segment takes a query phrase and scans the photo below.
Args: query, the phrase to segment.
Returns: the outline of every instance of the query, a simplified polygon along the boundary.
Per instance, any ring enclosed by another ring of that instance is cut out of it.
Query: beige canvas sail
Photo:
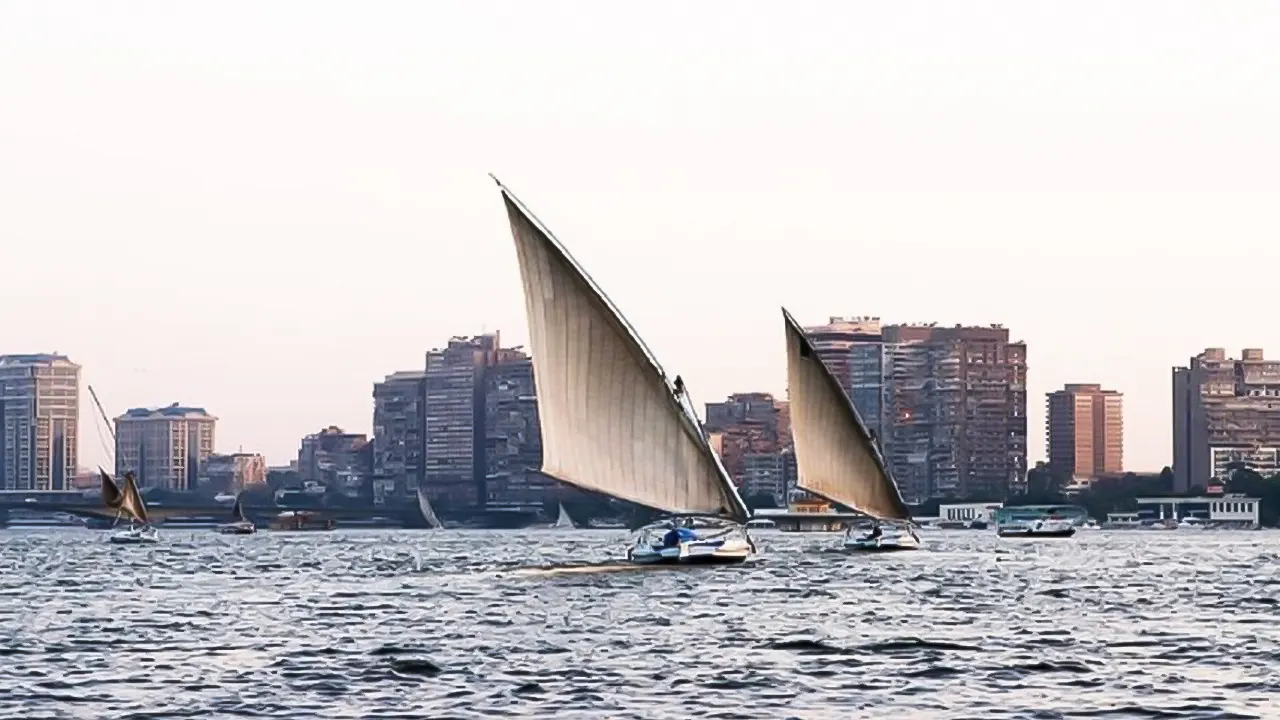
[[[877,448],[854,406],[838,382],[813,349],[802,329],[784,308],[788,366],[788,386],[791,420],[799,487],[812,493],[870,516],[886,520],[910,520],[910,513]]]
[[[145,525],[149,523],[146,507],[140,492],[137,486],[132,472],[125,472],[125,482],[122,492],[123,498],[118,509],[123,514]]]
[[[120,510],[125,498],[124,494],[120,487],[106,471],[100,467],[100,475],[102,499],[105,505],[112,510]]]
[[[424,488],[419,486],[417,490],[417,495],[420,511],[428,527],[434,529],[438,529],[442,527],[442,523],[437,516],[430,503]]]
[[[508,190],[501,185],[523,281],[539,407],[543,455],[542,472],[567,483],[672,514],[718,516],[744,521],[749,513],[720,462],[707,443],[700,424],[653,357],[609,300],[556,240]]]

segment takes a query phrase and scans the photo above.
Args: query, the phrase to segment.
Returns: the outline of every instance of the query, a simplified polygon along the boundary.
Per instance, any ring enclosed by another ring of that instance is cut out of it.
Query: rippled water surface
[[[166,531],[157,547],[116,547],[90,530],[0,530],[0,718],[81,718],[281,717],[286,718],[836,718],[1277,717],[1280,712],[1280,532],[1088,532],[1069,540],[1001,540],[987,532],[931,532],[924,552],[859,557],[830,551],[839,535],[760,533],[761,556],[737,568],[564,567],[606,563],[622,554],[625,531],[429,532],[351,531],[223,537],[208,531]]]

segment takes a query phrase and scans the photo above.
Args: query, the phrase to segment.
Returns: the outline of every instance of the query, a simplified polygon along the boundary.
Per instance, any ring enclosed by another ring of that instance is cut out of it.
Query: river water
[[[738,567],[634,569],[605,563],[623,553],[624,531],[459,532],[345,531],[225,537],[203,530],[165,531],[156,547],[111,547],[102,533],[85,530],[0,530],[0,718],[181,718],[185,717],[374,718],[844,718],[1277,717],[1280,708],[1280,532],[1083,532],[1069,540],[999,540],[993,532],[939,531],[926,534],[929,551],[873,556],[831,553],[839,535],[760,533],[761,556]]]

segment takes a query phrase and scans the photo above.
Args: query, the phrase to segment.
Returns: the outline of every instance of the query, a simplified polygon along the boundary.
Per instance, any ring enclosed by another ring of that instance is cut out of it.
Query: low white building
[[[968,522],[979,519],[989,523],[993,521],[995,512],[1003,507],[1002,503],[964,503],[960,504],[939,504],[939,522]]]
[[[1137,503],[1140,517],[1144,520],[1154,521],[1192,517],[1213,522],[1245,524],[1256,527],[1260,522],[1260,499],[1241,495],[1223,495],[1187,498],[1165,497],[1137,498]]]

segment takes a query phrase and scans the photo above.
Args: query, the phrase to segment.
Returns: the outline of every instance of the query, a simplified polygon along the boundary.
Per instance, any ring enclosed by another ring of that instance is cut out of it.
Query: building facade
[[[175,403],[163,408],[134,408],[115,419],[116,447],[116,474],[133,471],[139,486],[144,488],[155,487],[175,491],[185,491],[197,488],[202,462],[213,453],[217,419],[202,408],[182,406]]]
[[[563,491],[557,482],[541,474],[542,451],[536,392],[532,359],[523,353],[509,353],[487,369],[485,380],[485,417],[486,505],[526,508],[537,508]]]
[[[915,504],[931,498],[999,499],[1023,489],[1027,470],[1026,343],[1011,341],[1009,330],[999,325],[942,327],[927,325],[889,325],[883,327],[888,379],[886,397],[888,441],[882,440],[892,470],[907,501]]]
[[[1070,480],[1092,480],[1102,475],[1123,474],[1123,397],[1121,393],[1103,389],[1098,384],[1067,384],[1063,389],[1047,394],[1046,405],[1046,437],[1050,469],[1055,475]]]
[[[200,475],[197,489],[207,495],[215,495],[221,493],[238,493],[247,488],[258,485],[265,485],[267,478],[267,465],[263,456],[255,453],[234,453],[232,454],[214,454],[206,457],[201,465]]]
[[[78,444],[80,367],[65,356],[54,354],[0,355],[0,489],[54,491],[72,489],[78,461]]]
[[[741,490],[744,481],[746,468],[746,457],[751,455],[776,454],[790,437],[783,437],[784,415],[773,395],[768,393],[740,393],[732,395],[724,402],[706,404],[706,420],[704,427],[708,434],[716,437],[716,447],[726,470]]]
[[[373,473],[375,477],[389,479],[406,494],[414,494],[423,479],[426,419],[426,371],[395,372],[374,385],[373,448]]]
[[[1190,359],[1187,366],[1172,368],[1174,492],[1185,492],[1195,487],[1205,487],[1224,471],[1231,456],[1267,455],[1264,450],[1280,446],[1280,361],[1266,360],[1262,349],[1244,349],[1240,359],[1229,358],[1223,348],[1210,348]]]
[[[423,482],[429,498],[438,510],[446,508],[479,508],[486,498],[485,479],[487,467],[484,449],[485,433],[485,373],[488,366],[495,363],[501,355],[498,332],[472,337],[454,337],[445,347],[430,351],[426,358],[425,383],[425,433]]]
[[[311,483],[325,486],[335,492],[354,496],[359,494],[373,475],[373,446],[365,433],[349,433],[336,426],[330,426],[320,431],[306,436],[301,440],[298,458],[298,477],[303,484]]]

